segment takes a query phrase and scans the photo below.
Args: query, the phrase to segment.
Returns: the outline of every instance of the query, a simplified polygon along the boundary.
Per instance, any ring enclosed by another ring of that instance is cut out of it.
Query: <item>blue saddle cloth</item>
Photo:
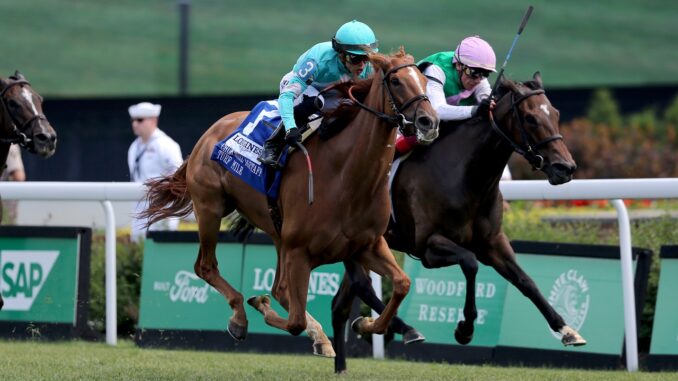
[[[211,156],[211,160],[217,161],[227,170],[244,181],[258,191],[274,199],[278,197],[281,177],[282,172],[274,170],[260,163],[258,158],[263,151],[263,146],[265,141],[282,121],[278,109],[277,101],[262,101],[256,105],[235,131],[229,136],[215,145]],[[283,150],[280,163],[283,167],[287,159],[287,150]]]

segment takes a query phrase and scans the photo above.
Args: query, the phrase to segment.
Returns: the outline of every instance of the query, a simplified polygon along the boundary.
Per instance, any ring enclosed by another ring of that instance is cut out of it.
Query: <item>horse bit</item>
[[[518,106],[521,102],[530,97],[535,95],[544,94],[544,89],[537,89],[521,95],[518,99],[514,99],[514,93],[511,91],[511,106],[513,113],[517,118],[519,123],[521,136],[524,146],[523,148],[515,142],[501,130],[494,120],[493,113],[490,111],[490,122],[493,129],[496,132],[506,141],[511,145],[514,151],[525,157],[528,162],[536,169],[541,170],[544,164],[544,157],[538,153],[538,148],[554,140],[563,140],[562,134],[555,134],[542,140],[535,144],[531,144],[531,140],[526,131],[524,126],[525,122],[523,116],[518,110]]]
[[[17,123],[17,118],[12,114],[5,98],[5,95],[9,89],[17,85],[31,85],[28,81],[20,79],[22,80],[17,80],[7,85],[0,93],[0,98],[13,124],[14,130],[13,128],[12,135],[8,138],[0,138],[0,142],[5,143],[16,143],[25,148],[27,144],[31,142],[31,138],[28,137],[25,132],[30,125],[37,120],[48,120],[44,114],[39,114],[35,115],[24,123]],[[21,125],[18,129],[17,125]]]
[[[392,68],[385,73],[382,82],[387,91],[389,98],[389,102],[393,111],[394,115],[389,115],[374,109],[360,102],[353,96],[352,91],[353,87],[349,88],[348,93],[350,99],[363,109],[375,115],[380,119],[387,121],[387,122],[398,126],[401,133],[405,134],[405,129],[406,127],[414,124],[414,122],[408,120],[403,113],[406,109],[416,102],[420,101],[429,100],[429,98],[423,93],[414,96],[405,102],[399,107],[396,105],[395,98],[388,83],[389,76],[403,68],[415,66],[417,65],[412,63],[413,64],[404,64]]]

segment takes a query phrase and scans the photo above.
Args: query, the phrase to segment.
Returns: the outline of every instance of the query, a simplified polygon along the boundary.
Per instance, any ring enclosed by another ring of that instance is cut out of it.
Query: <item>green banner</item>
[[[512,285],[507,291],[499,345],[505,346],[609,354],[620,354],[624,333],[623,304],[621,282],[620,261],[612,259],[559,256],[532,253],[518,255],[517,260],[526,273],[530,275],[545,298],[564,319],[566,323],[581,334],[588,342],[587,346],[572,348],[563,346],[558,335],[550,330],[544,318],[533,303]]]
[[[197,276],[194,271],[194,264],[197,257],[199,246],[198,242],[156,242],[151,239],[146,239],[144,248],[143,271],[141,290],[139,328],[163,329],[225,330],[232,311],[226,300],[220,293]],[[241,283],[243,245],[236,243],[218,243],[216,252],[220,273],[237,290]]]
[[[676,296],[676,290],[678,290],[678,247],[672,247],[673,252],[671,257],[662,257],[659,283],[658,287],[650,351],[650,355],[678,355],[678,299]],[[662,254],[664,254],[664,248],[662,248]]]
[[[344,268],[342,263],[320,266],[311,272],[307,300],[307,311],[322,325],[325,332],[328,336],[332,336],[331,315],[331,301],[338,290],[343,276]],[[243,281],[242,292],[245,298],[266,294],[270,295],[275,275],[277,257],[275,247],[271,245],[261,245],[247,244],[245,248],[245,261],[243,269]],[[262,315],[248,306],[249,332],[256,333],[279,334],[288,334],[283,331],[269,326],[265,323]],[[283,317],[288,317],[287,313],[272,297],[272,307]]]
[[[459,320],[464,320],[463,310],[466,290],[466,281],[459,266],[437,269],[426,269],[417,261],[405,256],[404,270],[411,278],[412,284],[408,295],[399,309],[399,315],[409,324],[415,327],[425,335],[428,343],[436,343],[458,345],[453,335]],[[492,347],[496,345],[499,338],[503,307],[507,284],[504,279],[500,276],[491,267],[480,266],[476,279],[476,302],[478,315],[475,325],[475,332],[471,345]]]
[[[71,238],[11,237],[0,237],[0,292],[4,299],[4,306],[0,313],[0,321],[11,321],[65,323],[76,324],[76,306],[78,285],[79,239],[75,236]]]

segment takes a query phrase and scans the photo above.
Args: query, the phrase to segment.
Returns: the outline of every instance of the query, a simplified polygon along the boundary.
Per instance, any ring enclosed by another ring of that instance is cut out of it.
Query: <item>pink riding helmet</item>
[[[474,68],[478,68],[490,71],[495,72],[496,58],[495,54],[491,46],[484,40],[477,36],[471,36],[462,40],[455,50],[455,53],[453,59],[453,63],[459,62],[467,66]]]

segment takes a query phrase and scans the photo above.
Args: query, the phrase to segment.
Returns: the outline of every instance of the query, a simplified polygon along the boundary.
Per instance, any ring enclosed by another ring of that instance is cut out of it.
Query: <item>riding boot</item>
[[[284,139],[285,135],[285,130],[284,126],[281,122],[278,127],[274,131],[269,138],[265,141],[264,145],[264,149],[262,153],[259,157],[259,160],[262,164],[267,165],[275,169],[279,168],[278,167],[278,161],[283,147],[285,143]]]

